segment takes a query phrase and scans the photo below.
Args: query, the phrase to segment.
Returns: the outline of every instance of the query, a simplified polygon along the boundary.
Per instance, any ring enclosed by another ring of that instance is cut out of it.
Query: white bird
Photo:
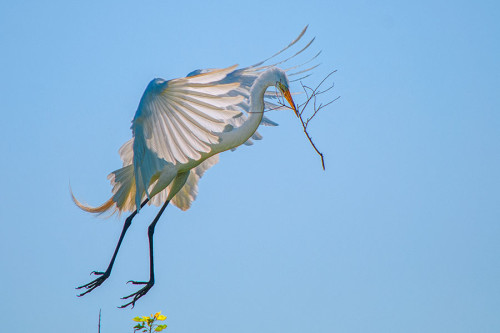
[[[256,131],[260,124],[277,125],[264,116],[264,108],[277,107],[269,99],[279,93],[290,103],[290,108],[297,112],[289,89],[289,80],[285,71],[272,65],[262,66],[264,62],[278,55],[298,42],[306,31],[307,26],[293,42],[270,58],[249,67],[237,69],[237,65],[222,69],[198,70],[190,73],[187,77],[170,80],[154,79],[149,83],[141,99],[131,126],[133,137],[118,150],[124,166],[107,176],[113,186],[111,198],[98,207],[91,207],[81,203],[72,195],[75,204],[86,212],[96,213],[133,211],[126,219],[121,234],[108,268],[103,272],[91,272],[98,276],[95,280],[76,288],[85,290],[80,296],[87,294],[102,284],[109,276],[122,241],[134,217],[146,203],[162,207],[148,229],[150,257],[150,278],[148,282],[128,281],[133,284],[144,285],[140,290],[123,298],[132,300],[120,307],[134,306],[136,301],[147,293],[154,284],[153,237],[155,226],[169,202],[186,211],[197,196],[198,181],[205,171],[217,163],[221,152],[235,148],[243,144],[251,144],[251,139],[262,138]],[[278,63],[282,63],[302,52],[312,43],[314,39],[292,56]],[[276,86],[276,92],[266,92],[267,87]],[[296,73],[305,73],[314,67]]]

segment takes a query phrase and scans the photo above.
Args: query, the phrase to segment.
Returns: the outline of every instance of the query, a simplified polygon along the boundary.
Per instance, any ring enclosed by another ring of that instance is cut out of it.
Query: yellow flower
[[[167,318],[166,316],[161,314],[161,311],[160,311],[153,315],[152,313],[150,317],[146,316],[138,317],[133,318],[133,321],[147,323],[148,326],[151,326],[156,320],[163,321]],[[162,326],[164,325],[159,325]]]

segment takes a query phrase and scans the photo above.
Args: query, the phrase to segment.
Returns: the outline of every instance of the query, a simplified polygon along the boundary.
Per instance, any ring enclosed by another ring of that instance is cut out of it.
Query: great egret
[[[136,301],[147,293],[154,284],[153,236],[156,224],[170,201],[183,210],[187,210],[197,194],[197,183],[204,172],[218,162],[218,154],[261,137],[256,131],[260,124],[275,124],[264,116],[264,107],[275,106],[267,98],[279,92],[288,102],[291,108],[297,113],[289,88],[289,80],[285,71],[272,65],[262,66],[264,62],[278,55],[298,42],[306,31],[307,26],[296,39],[285,48],[269,58],[252,66],[240,69],[236,66],[220,69],[196,70],[186,77],[171,80],[155,79],[150,82],[141,99],[132,123],[133,138],[124,144],[119,151],[124,166],[108,175],[113,187],[113,196],[99,207],[92,207],[82,204],[72,195],[75,204],[86,212],[96,213],[133,211],[126,219],[118,242],[108,268],[103,272],[94,271],[96,279],[76,289],[87,289],[77,296],[83,296],[101,285],[109,276],[124,236],[134,217],[146,203],[162,206],[148,229],[150,264],[150,278],[148,282],[128,281],[144,287],[122,299],[132,299],[121,307],[134,306]],[[306,46],[289,58],[277,63],[282,63],[302,52],[312,43],[313,39]],[[265,91],[271,86],[277,87],[275,93]],[[297,73],[304,73],[312,68]]]

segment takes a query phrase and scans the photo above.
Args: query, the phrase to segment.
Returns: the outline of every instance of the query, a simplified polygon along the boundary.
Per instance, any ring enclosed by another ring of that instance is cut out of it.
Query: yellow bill
[[[287,89],[283,91],[283,94],[285,98],[288,102],[294,111],[297,117],[299,117],[299,115],[293,100],[289,90]]]
[[[299,116],[299,114],[297,110],[293,100],[290,93],[289,89],[285,85],[280,82],[277,82],[277,86],[281,91],[284,97],[288,102],[290,105],[290,106],[294,111],[297,116],[298,118]]]

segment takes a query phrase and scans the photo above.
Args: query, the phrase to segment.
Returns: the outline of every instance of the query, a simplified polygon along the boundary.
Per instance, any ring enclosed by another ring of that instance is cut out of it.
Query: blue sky
[[[131,332],[132,317],[163,311],[167,316],[168,332],[498,332],[500,328],[500,176],[500,106],[497,89],[500,85],[499,4],[494,1],[313,1],[206,2],[140,1],[79,2],[65,1],[21,1],[0,3],[0,102],[2,106],[0,216],[3,237],[0,247],[2,298],[0,309],[12,332],[53,331],[96,332],[98,311],[103,309],[102,332]],[[146,85],[153,77],[177,78],[195,69],[253,64],[285,46],[309,23],[308,36],[317,36],[313,49],[323,51],[319,67],[307,83],[313,84],[336,68],[334,97],[342,96],[311,124],[311,133],[326,157],[325,173],[292,114],[281,111],[268,115],[281,126],[263,129],[264,141],[222,155],[220,163],[206,173],[201,182],[198,199],[187,213],[169,206],[156,229],[156,286],[131,310],[119,310],[120,298],[136,290],[125,281],[148,279],[147,228],[158,208],[143,209],[128,232],[110,279],[86,297],[77,299],[74,287],[90,281],[89,272],[106,268],[122,226],[123,218],[99,219],[78,210],[70,200],[69,183],[79,197],[94,205],[108,198],[111,189],[105,176],[121,165],[117,150],[131,136],[130,123]]]

